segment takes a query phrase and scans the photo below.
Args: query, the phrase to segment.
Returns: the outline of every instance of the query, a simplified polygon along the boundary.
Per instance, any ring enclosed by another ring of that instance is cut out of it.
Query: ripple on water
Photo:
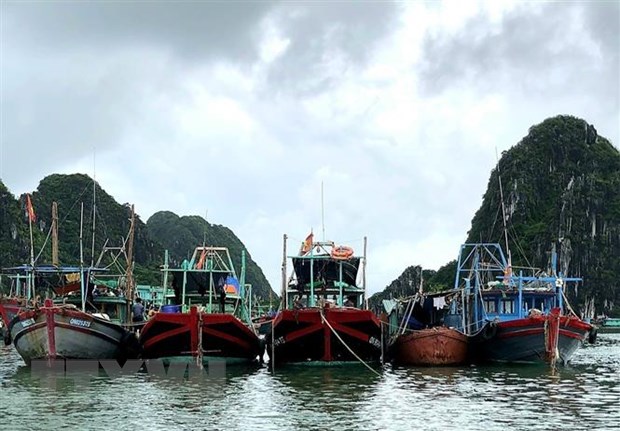
[[[546,367],[513,366],[425,368],[402,368],[385,365],[379,377],[360,366],[325,368],[283,367],[273,376],[267,368],[228,369],[225,383],[197,383],[154,378],[143,373],[113,378],[102,375],[94,376],[87,384],[77,385],[66,379],[57,379],[54,385],[33,377],[12,348],[0,348],[0,403],[4,417],[18,421],[25,428],[60,429],[169,430],[248,429],[259,430],[318,429],[341,430],[408,430],[414,428],[429,430],[535,430],[562,429],[581,430],[616,429],[620,420],[620,334],[600,334],[598,343],[578,351],[571,365],[553,373]]]

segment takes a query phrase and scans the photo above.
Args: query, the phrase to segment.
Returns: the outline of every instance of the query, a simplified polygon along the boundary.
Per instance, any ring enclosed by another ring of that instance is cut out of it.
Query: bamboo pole
[[[283,236],[283,245],[282,268],[282,274],[281,299],[282,309],[288,309],[287,286],[287,260],[286,256],[287,242],[287,236],[285,233]]]
[[[59,262],[58,249],[58,221],[57,202],[54,201],[52,204],[52,265],[58,266]]]
[[[365,309],[368,309],[369,307],[367,295],[366,277],[367,255],[367,238],[368,237],[364,236],[363,257],[364,262],[363,267],[362,277],[363,281],[364,293],[364,301]]]

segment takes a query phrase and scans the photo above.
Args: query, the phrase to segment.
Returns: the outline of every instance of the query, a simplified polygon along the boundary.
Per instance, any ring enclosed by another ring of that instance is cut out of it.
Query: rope
[[[371,367],[354,352],[344,341],[340,336],[334,329],[322,313],[320,313],[322,321],[326,324],[338,339],[356,359],[372,372],[381,378],[381,374],[379,373]]]
[[[198,312],[198,320],[197,324],[198,328],[198,336],[197,355],[196,357],[197,365],[199,369],[203,369],[203,359],[202,330],[203,316],[202,312]]]
[[[568,299],[565,294],[564,289],[561,290],[561,291],[564,302],[569,311],[575,316],[577,316],[577,315],[572,308]]]

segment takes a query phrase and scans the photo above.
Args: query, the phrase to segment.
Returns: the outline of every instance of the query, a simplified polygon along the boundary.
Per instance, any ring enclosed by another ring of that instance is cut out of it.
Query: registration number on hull
[[[20,322],[23,328],[26,328],[34,324],[35,322],[33,318],[27,318],[29,319],[25,319]]]
[[[70,324],[76,326],[88,328],[91,326],[91,322],[86,320],[71,318],[69,321]]]

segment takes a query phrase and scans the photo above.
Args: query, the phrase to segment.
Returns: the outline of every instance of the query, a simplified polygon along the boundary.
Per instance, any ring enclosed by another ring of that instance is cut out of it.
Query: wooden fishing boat
[[[545,315],[536,313],[524,318],[494,322],[489,323],[488,330],[484,331],[474,340],[472,344],[476,350],[475,354],[478,362],[547,363],[554,363],[558,361],[564,364],[568,363],[576,351],[588,336],[592,327],[575,316],[561,314],[561,308],[553,308]]]
[[[164,304],[157,313],[150,317],[141,330],[139,339],[143,350],[142,358],[151,359],[160,358],[166,362],[179,361],[193,361],[206,364],[210,359],[225,360],[228,364],[253,362],[257,360],[261,349],[259,339],[252,325],[250,311],[251,286],[244,283],[245,273],[245,254],[242,255],[241,281],[237,280],[228,249],[223,247],[197,246],[190,262],[184,261],[180,268],[170,268],[168,264],[168,254],[166,254],[163,272],[164,280]],[[171,289],[168,288],[168,278],[171,277]]]
[[[9,332],[17,351],[28,365],[34,360],[79,359],[116,359],[120,361],[138,357],[140,350],[137,338],[126,326],[129,320],[129,311],[133,289],[132,262],[134,214],[132,206],[130,233],[126,244],[121,247],[104,247],[96,266],[88,268],[51,265],[18,267],[23,271],[35,296],[31,304],[18,312],[8,325]],[[110,255],[118,250],[125,255],[127,266],[124,272],[110,276],[107,269],[101,266],[106,258],[118,264],[119,253]],[[42,307],[39,301],[39,297],[46,298]],[[77,291],[72,286],[80,286]]]
[[[468,345],[470,337],[460,330],[452,326],[447,326],[446,322],[453,322],[458,316],[448,313],[451,303],[459,300],[459,291],[452,291],[429,294],[422,292],[422,285],[419,292],[411,298],[397,301],[391,299],[390,312],[387,319],[392,320],[388,326],[393,329],[390,334],[388,349],[388,354],[392,362],[397,365],[436,366],[452,366],[466,363],[468,358]]]
[[[299,255],[291,256],[293,267],[293,274],[288,283],[283,279],[285,289],[283,293],[284,307],[278,313],[273,321],[271,330],[265,336],[267,353],[275,364],[282,363],[302,363],[325,364],[379,361],[382,355],[382,324],[370,310],[365,309],[365,279],[361,288],[357,283],[358,270],[363,258],[354,256],[350,247],[338,247],[332,242],[314,242],[312,233],[302,245]],[[286,277],[286,253],[283,265],[283,277]],[[286,235],[283,243],[286,251]]]
[[[455,329],[441,326],[411,331],[397,337],[390,347],[390,355],[393,359],[393,362],[398,365],[421,365],[425,366],[454,365],[459,365],[463,364],[467,361],[468,343],[469,340],[467,335]]]
[[[470,345],[470,359],[477,363],[493,362],[544,363],[554,365],[558,362],[565,364],[569,362],[576,351],[592,331],[593,326],[577,317],[568,304],[564,291],[566,282],[578,282],[582,279],[565,277],[556,272],[557,256],[554,247],[552,251],[552,267],[547,273],[552,274],[514,275],[510,263],[510,259],[506,260],[499,244],[463,244],[459,257],[455,287],[469,294],[463,298],[461,306],[464,311],[462,325],[466,333],[474,332]]]
[[[14,345],[19,354],[28,365],[34,360],[41,359],[53,360],[58,359],[115,359],[121,362],[129,358],[137,357],[138,350],[137,341],[135,335],[117,324],[105,318],[81,311],[75,306],[70,304],[62,305],[55,305],[52,300],[47,299],[44,306],[21,312],[11,321],[9,328]]]
[[[11,344],[11,340],[10,333],[8,329],[10,321],[22,310],[24,310],[27,306],[27,300],[19,297],[4,297],[0,299],[0,334],[6,346],[7,345]]]

